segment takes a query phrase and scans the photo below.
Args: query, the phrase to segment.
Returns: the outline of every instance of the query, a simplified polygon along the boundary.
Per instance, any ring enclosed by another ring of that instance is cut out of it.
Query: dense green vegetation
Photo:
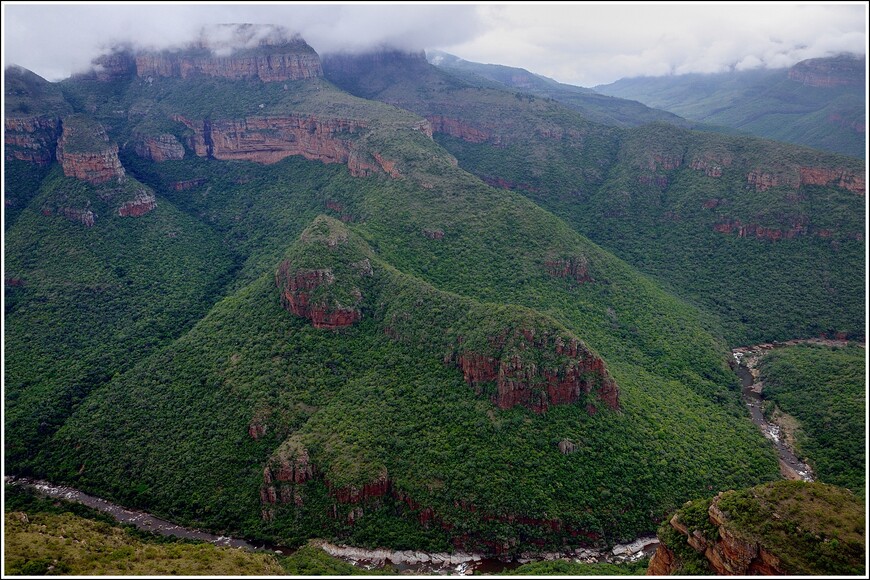
[[[724,527],[730,537],[750,545],[757,544],[779,560],[777,566],[787,574],[802,575],[862,575],[865,570],[865,508],[863,502],[847,490],[829,485],[796,481],[780,481],[743,490],[723,492],[716,499],[695,500],[677,511],[677,517],[690,531],[700,529],[707,541],[716,541],[722,531],[711,527],[707,515],[711,502],[715,501],[726,519]],[[686,543],[686,536],[677,532],[667,523],[659,531],[661,540],[672,550],[683,565],[681,574],[698,574],[711,572],[705,559]]]
[[[675,277],[669,291],[583,236],[576,207],[488,186],[456,165],[453,156],[422,132],[418,114],[347,94],[322,79],[270,84],[205,79],[104,82],[79,78],[62,84],[67,100],[105,125],[111,138],[122,143],[134,135],[170,132],[187,146],[187,128],[171,120],[173,114],[199,121],[289,114],[366,122],[340,138],[352,140],[357,155],[395,161],[399,176],[352,177],[347,167],[289,158],[268,166],[193,157],[155,164],[138,158],[129,143],[120,153],[132,186],[152,189],[158,208],[139,218],[120,218],[111,205],[129,192],[77,183],[53,168],[41,180],[7,233],[6,273],[25,282],[6,289],[6,470],[39,475],[183,523],[298,547],[321,536],[370,547],[443,551],[456,547],[506,553],[628,540],[650,531],[688,497],[770,481],[777,473],[774,453],[747,418],[727,358],[727,340],[749,335],[748,300],[726,303],[746,327],[724,330],[731,320],[675,297],[679,292],[704,306],[709,294],[694,295]],[[552,100],[469,86],[436,70],[422,94],[438,101],[428,113],[451,113],[457,93],[492,134],[504,131],[499,153],[522,169],[539,164],[523,184],[581,176],[599,198],[598,213],[624,187],[631,192],[638,152],[706,138],[662,126],[628,132],[595,124]],[[495,382],[468,385],[457,359],[464,351],[521,362],[532,379],[569,361],[518,338],[528,333],[577,340],[602,359],[619,389],[619,410],[599,405],[595,389],[573,404],[554,406],[541,415],[521,406],[498,409]],[[319,329],[283,308],[275,270],[328,272],[309,298],[314,306],[358,308],[362,320],[339,330]],[[851,197],[833,199],[837,226],[847,233],[864,222],[852,215]],[[91,208],[97,218],[90,228],[55,213],[67,206]],[[843,269],[864,263],[845,234],[837,239]],[[745,218],[766,204],[735,196],[733,216]],[[369,91],[384,83],[401,104],[409,85],[396,88],[384,79],[356,79]],[[798,211],[808,211],[841,193],[821,187]],[[768,335],[801,326],[797,304]],[[855,313],[851,289],[860,272],[844,284],[842,317]],[[688,192],[696,175],[685,167],[671,178]],[[561,275],[553,264],[582,264],[585,276]],[[340,501],[382,482],[387,487],[365,499]],[[646,258],[652,271],[662,247],[654,246]],[[839,293],[842,276],[835,272],[826,283]],[[522,160],[518,145],[535,134]],[[832,328],[839,330],[840,314],[831,307]],[[484,164],[493,160],[485,145],[479,147]],[[320,569],[316,560],[292,569]],[[295,480],[287,471],[311,469]],[[738,267],[756,259],[739,254]],[[775,270],[785,281],[792,270]]]
[[[853,82],[844,86],[822,87],[809,86],[788,78],[788,69],[768,69],[712,74],[701,74],[623,79],[611,84],[595,87],[601,93],[639,101],[649,106],[669,111],[688,119],[738,129],[758,136],[864,158],[866,143],[865,123],[866,83],[864,76],[865,64],[848,56],[825,59],[833,62],[852,61]],[[832,76],[838,77],[843,74],[842,68]]]
[[[650,108],[637,101],[611,97],[597,93],[591,89],[560,83],[552,79],[531,73],[523,69],[493,64],[485,64],[467,61],[440,51],[429,51],[426,56],[429,62],[474,86],[514,91],[519,90],[529,95],[558,101],[579,112],[586,118],[599,123],[620,126],[637,126],[656,121],[664,121],[680,126],[688,126],[692,124],[664,110]]]
[[[232,273],[232,261],[214,233],[161,198],[153,213],[136,219],[118,217],[100,194],[107,190],[65,177],[56,165],[5,235],[5,277],[19,279],[22,285],[5,288],[5,395],[6,460],[23,476],[46,438],[50,437],[91,391],[183,333],[209,308]],[[95,225],[90,228],[59,215],[43,216],[42,209],[71,205],[95,210]]]
[[[861,435],[866,429],[866,384],[865,380],[866,350],[858,347],[838,348],[800,345],[773,350],[765,355],[760,366],[764,399],[796,419],[801,423],[796,436],[796,450],[799,455],[808,459],[820,481],[848,488],[862,497],[866,490],[866,442]]]
[[[801,168],[828,167],[863,177],[865,165],[859,160],[746,137],[694,132],[659,122],[627,131],[595,124],[554,100],[474,84],[413,59],[396,57],[381,61],[361,57],[354,62],[325,67],[328,78],[355,94],[397,104],[422,115],[447,117],[482,134],[468,139],[436,134],[436,140],[458,158],[460,165],[488,182],[516,190],[568,222],[572,227],[644,272],[675,293],[715,314],[722,325],[714,330],[734,345],[842,332],[856,338],[864,336],[864,204],[861,195],[834,186],[800,185]],[[739,225],[728,234],[714,230],[717,225],[738,223],[753,227],[746,237],[738,236]],[[778,183],[766,189],[750,184],[749,173],[769,176]],[[756,227],[765,228],[760,237],[755,235]]]
[[[71,502],[43,499],[19,488],[7,486],[5,495],[4,550],[4,570],[6,574],[35,576],[48,575],[134,575],[139,576],[170,575],[281,575],[289,572],[280,566],[275,556],[267,553],[253,553],[238,549],[218,548],[211,544],[155,535],[126,526],[122,527],[108,515]],[[325,568],[332,561],[334,567],[343,564],[324,554],[319,560]],[[315,560],[315,554],[287,558],[291,562]]]

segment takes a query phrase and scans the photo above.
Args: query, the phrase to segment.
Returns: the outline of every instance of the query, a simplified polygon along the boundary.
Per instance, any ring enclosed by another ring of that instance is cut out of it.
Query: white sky
[[[437,48],[472,61],[520,67],[569,83],[588,87],[629,77],[789,66],[800,60],[846,52],[866,55],[868,11],[867,2],[795,4],[733,3],[475,3],[344,4],[328,3],[194,4],[145,2],[106,4],[71,3],[59,4],[3,2],[3,66],[19,64],[54,82],[88,68],[90,61],[115,43],[127,42],[138,48],[161,48],[175,46],[195,38],[203,24],[251,22],[277,24],[299,33],[321,54],[342,50],[360,51],[386,45],[406,49]]]

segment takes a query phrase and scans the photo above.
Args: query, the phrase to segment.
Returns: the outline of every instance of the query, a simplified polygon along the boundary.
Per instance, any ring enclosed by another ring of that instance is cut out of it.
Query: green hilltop
[[[749,309],[749,297],[713,307],[709,289],[689,283],[692,272],[713,276],[717,264],[701,268],[684,254],[641,240],[658,226],[636,215],[637,237],[610,239],[600,228],[617,221],[604,207],[625,195],[658,195],[663,209],[673,202],[654,179],[702,181],[687,165],[665,170],[673,152],[755,149],[852,171],[858,166],[814,152],[777,150],[758,140],[730,141],[661,124],[631,130],[599,125],[554,101],[470,86],[417,60],[412,65],[429,76],[408,80],[400,66],[383,77],[357,76],[352,62],[344,69],[351,81],[318,78],[267,83],[207,77],[110,80],[77,77],[60,84],[67,101],[118,145],[127,180],[96,185],[65,176],[56,164],[32,174],[20,197],[24,204],[6,235],[6,349],[6,470],[51,479],[189,525],[297,546],[323,536],[361,546],[440,551],[461,548],[502,555],[615,542],[649,532],[687,499],[776,479],[776,455],[746,416],[729,360],[728,345],[744,337],[829,328],[857,335],[858,307],[851,294],[862,275],[840,272],[864,261],[851,234],[863,222],[852,214],[852,193],[824,186],[805,187],[800,214],[833,207],[832,239],[798,238],[731,254],[739,267],[771,261],[794,240],[815,249],[833,268],[823,282],[844,298],[825,320],[795,306],[779,318]],[[156,204],[140,215],[122,216],[116,203],[135,191],[152,193]],[[748,220],[767,206],[735,195],[730,218]],[[702,195],[719,196],[722,182],[738,191],[740,160]],[[786,191],[773,189],[783,200],[764,227],[790,223]],[[479,143],[468,143],[449,115],[477,124]],[[687,240],[707,216],[664,228]],[[579,186],[593,202],[575,206],[562,195]],[[763,243],[710,231],[706,241]],[[793,265],[778,265],[772,274],[792,282]],[[505,188],[489,185],[517,177],[530,187]],[[94,213],[91,224],[63,210],[70,207]],[[821,283],[809,279],[797,291],[815,295]],[[659,282],[676,267],[686,267],[686,277]],[[456,131],[454,137],[429,135],[432,125]],[[23,160],[7,160],[7,167],[28,176]],[[389,102],[353,96],[332,82]],[[653,179],[635,192],[637,174]],[[648,154],[658,166],[640,170]]]

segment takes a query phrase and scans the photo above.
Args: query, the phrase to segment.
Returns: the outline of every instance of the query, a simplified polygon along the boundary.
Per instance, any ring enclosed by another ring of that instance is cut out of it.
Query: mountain
[[[863,159],[866,153],[866,59],[842,55],[837,57],[811,59],[800,62],[787,69],[769,69],[711,74],[693,74],[663,77],[643,77],[626,79],[595,87],[597,92],[627,99],[636,99],[651,107],[667,110],[690,120],[729,127],[759,136],[844,154]]]
[[[647,575],[702,575],[864,575],[866,570],[866,553],[864,504],[847,490],[818,483],[780,481],[744,490],[723,492],[710,499],[687,502],[659,531],[660,544],[649,565]]]
[[[718,138],[666,125],[629,129],[598,124],[556,101],[474,86],[430,65],[420,54],[320,58],[300,38],[254,34],[245,26],[237,32],[259,40],[230,55],[202,43],[170,53],[114,53],[95,72],[55,84],[70,111],[60,116],[56,141],[44,140],[51,162],[7,158],[6,168],[25,176],[19,213],[6,232],[6,399],[4,428],[7,472],[48,478],[191,525],[292,545],[324,536],[362,546],[439,550],[461,548],[499,555],[609,543],[652,531],[686,499],[776,479],[775,453],[747,418],[729,362],[728,337],[718,311],[687,300],[583,235],[582,220],[560,218],[541,197],[503,187],[511,173],[474,176],[463,143],[478,146],[482,160],[526,154],[519,168],[536,165],[523,184],[584,176],[564,185],[604,195],[639,182],[639,196],[662,186],[670,171],[715,184],[718,165],[730,184],[744,183],[746,163],[711,156],[705,169],[690,169],[669,148],[696,141],[720,153]],[[851,229],[862,219],[849,214],[859,189],[857,161],[786,149],[808,168],[795,185],[791,169],[761,171],[751,183],[756,193],[800,187],[810,209],[828,208],[844,221],[826,238],[809,228],[794,240],[838,251],[829,263],[844,269],[863,258]],[[828,322],[797,302],[780,316],[789,330]],[[852,303],[850,279],[834,270],[823,286],[841,292],[851,325],[862,319]],[[771,259],[760,244],[735,257],[740,265]],[[708,229],[709,239],[770,243]],[[738,144],[763,151],[770,145],[749,139]],[[860,333],[836,319],[835,329]],[[790,277],[788,263],[773,274]]]
[[[436,50],[426,52],[428,62],[448,72],[471,85],[506,90],[518,90],[525,94],[557,101],[580,113],[589,120],[610,125],[631,127],[657,121],[666,122],[680,126],[689,127],[693,124],[671,113],[661,110],[648,107],[635,100],[616,98],[602,94],[590,89],[562,83],[530,72],[525,69],[500,65],[479,63],[463,60],[453,55]]]
[[[864,164],[858,160],[758,139],[692,131],[662,123],[627,129],[596,124],[556,102],[468,85],[414,56],[389,55],[328,58],[323,62],[326,77],[350,92],[400,106],[426,117],[432,124],[436,140],[458,158],[460,165],[492,185],[515,190],[564,219],[578,231],[654,277],[671,290],[715,313],[725,324],[724,332],[733,345],[824,334],[857,337],[864,335]]]

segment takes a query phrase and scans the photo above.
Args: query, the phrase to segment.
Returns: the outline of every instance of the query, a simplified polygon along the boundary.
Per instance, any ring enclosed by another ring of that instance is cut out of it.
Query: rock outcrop
[[[493,356],[464,349],[455,354],[455,364],[460,368],[467,383],[480,392],[484,383],[495,383],[496,389],[490,398],[501,410],[521,405],[537,413],[542,413],[552,406],[575,403],[588,394],[595,394],[600,401],[613,410],[619,410],[618,387],[607,370],[603,360],[574,338],[566,342],[561,336],[521,329],[490,338],[491,344],[501,354]],[[535,362],[541,350],[553,357],[550,363]],[[586,409],[591,413],[597,412],[593,403]]]
[[[832,185],[855,193],[863,196],[866,191],[866,185],[865,176],[845,169],[837,168],[807,167],[800,167],[800,185],[820,185],[825,186]]]
[[[138,136],[134,145],[134,150],[137,155],[143,158],[156,162],[161,162],[169,160],[179,160],[184,158],[185,151],[183,146],[174,135],[166,133],[157,135],[142,135]]]
[[[313,478],[315,474],[314,468],[311,464],[308,451],[297,437],[291,437],[280,445],[268,460],[263,471],[263,484],[260,491],[261,501],[264,505],[264,517],[269,518],[271,513],[268,506],[278,503],[292,503],[298,506],[303,504],[302,493],[298,486]]]
[[[831,88],[843,86],[861,86],[864,82],[865,60],[846,55],[835,57],[810,59],[799,62],[789,69],[788,78],[806,86],[826,88]]]
[[[790,228],[786,229],[767,227],[752,223],[748,224],[744,224],[739,220],[727,220],[714,225],[714,230],[718,232],[728,234],[735,233],[739,237],[754,237],[758,239],[776,240],[785,239],[791,239],[808,234],[808,226],[804,223],[794,223]]]
[[[77,115],[63,120],[63,132],[57,147],[57,159],[61,164],[65,175],[96,185],[112,181],[121,182],[125,177],[125,171],[118,157],[118,147],[116,143],[111,142],[102,126],[96,122]]]
[[[280,82],[322,77],[323,73],[320,57],[304,40],[297,36],[288,39],[285,31],[267,25],[224,25],[217,35],[205,31],[201,40],[180,51],[166,51],[159,53],[142,53],[135,56],[136,75],[144,79],[161,77],[188,78],[201,76],[240,80],[255,79],[265,82]]]
[[[60,118],[52,116],[35,116],[31,117],[7,117],[4,122],[5,159],[16,159],[42,165],[47,165],[53,161],[58,139],[62,131]]]
[[[547,272],[551,276],[568,279],[580,284],[592,282],[593,280],[589,272],[589,267],[588,260],[583,256],[573,256],[569,258],[562,258],[546,260],[544,265]]]
[[[155,209],[156,207],[156,199],[154,193],[146,190],[141,190],[133,199],[125,202],[118,208],[118,215],[122,217],[139,217]]]
[[[459,119],[440,115],[430,115],[426,117],[430,124],[433,132],[445,134],[472,143],[483,143],[489,141],[492,137],[492,132],[481,128],[473,127],[464,121]]]
[[[348,138],[367,128],[367,123],[361,120],[295,115],[280,117],[249,117],[239,120],[192,120],[177,114],[173,119],[182,123],[195,132],[190,144],[197,156],[226,160],[244,160],[267,164],[275,163],[289,156],[299,155],[307,159],[330,163],[346,164],[354,176],[365,176],[382,172],[398,178],[399,172],[394,161],[387,160],[377,153],[370,157],[358,149],[353,139]]]
[[[747,175],[747,183],[754,187],[756,191],[762,192],[774,187],[786,187],[793,190],[805,185],[814,185],[833,186],[853,192],[859,195],[864,195],[866,190],[865,176],[850,169],[806,166],[795,166],[793,167],[785,167],[774,170],[753,169]]]
[[[689,571],[699,572],[704,568],[717,575],[808,575],[831,574],[840,575],[863,574],[864,566],[863,532],[864,504],[847,490],[821,484],[796,481],[778,481],[745,490],[722,492],[712,499],[689,502],[659,529],[660,544],[648,567],[647,575],[684,574]]]
[[[276,283],[281,291],[281,303],[288,310],[296,315],[310,320],[315,328],[332,329],[337,329],[349,326],[361,319],[361,313],[355,304],[351,306],[332,305],[328,299],[319,299],[315,293],[319,288],[328,286],[334,283],[335,278],[330,268],[318,270],[295,270],[289,261],[283,261],[276,272]]]

